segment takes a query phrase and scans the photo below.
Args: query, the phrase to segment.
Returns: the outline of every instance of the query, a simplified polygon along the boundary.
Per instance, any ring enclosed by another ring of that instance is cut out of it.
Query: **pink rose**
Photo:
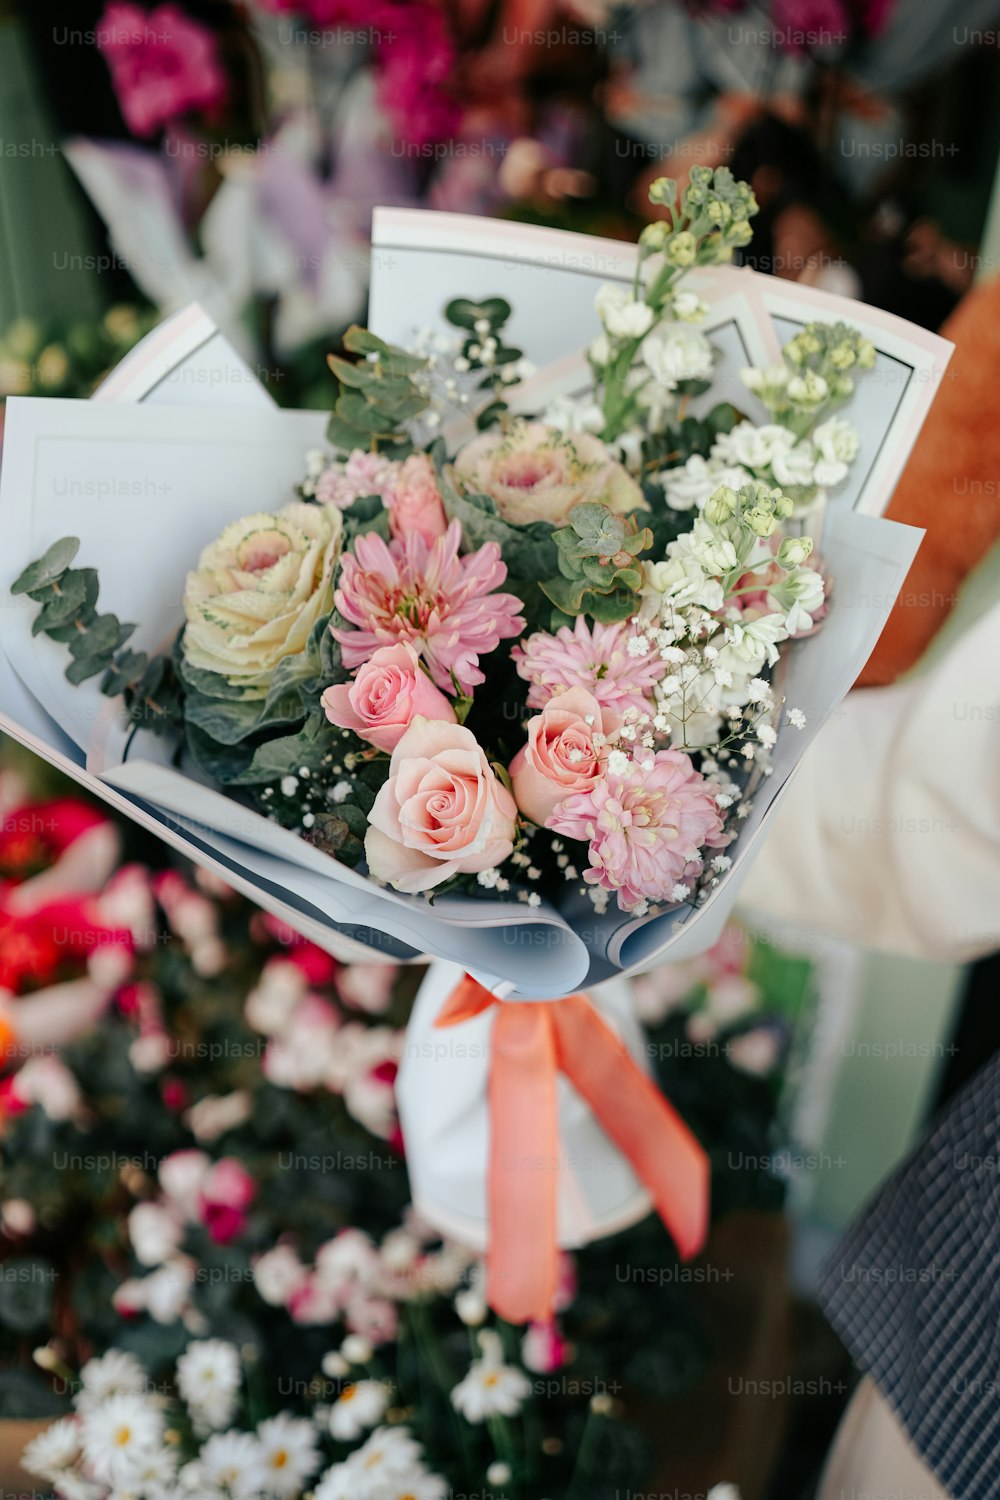
[[[402,642],[398,645],[379,648],[359,669],[353,682],[328,688],[323,695],[322,704],[331,723],[354,732],[383,751],[392,752],[416,716],[454,724],[456,719],[452,703],[421,669],[419,656],[411,643]]]
[[[402,464],[383,492],[383,502],[388,510],[392,537],[403,538],[410,532],[417,532],[430,546],[437,537],[444,535],[448,524],[438,486],[436,473],[432,460],[425,454],[413,454]]]
[[[237,1158],[225,1157],[217,1161],[204,1178],[199,1197],[199,1216],[215,1242],[221,1244],[228,1243],[240,1234],[245,1226],[246,1211],[256,1194],[256,1187],[250,1174]]]
[[[544,1322],[531,1322],[522,1340],[521,1351],[522,1361],[527,1369],[537,1374],[552,1374],[567,1362],[569,1347],[554,1321]]]
[[[514,798],[497,777],[472,732],[463,727],[417,717],[392,751],[389,779],[380,790],[371,811],[365,849],[371,875],[407,893],[426,891],[460,873],[478,873],[500,864],[512,854],[517,810]]]
[[[542,828],[555,808],[567,797],[576,793],[585,793],[601,774],[601,760],[594,742],[594,732],[603,730],[601,706],[585,689],[571,689],[556,696],[528,723],[528,742],[516,755],[509,768],[516,802],[521,812]]]
[[[227,78],[221,64],[215,33],[187,15],[175,4],[164,4],[150,11],[130,3],[109,3],[97,24],[97,44],[111,71],[112,82],[127,126],[134,135],[147,137],[167,123],[192,110],[206,110],[216,115],[228,94]]]

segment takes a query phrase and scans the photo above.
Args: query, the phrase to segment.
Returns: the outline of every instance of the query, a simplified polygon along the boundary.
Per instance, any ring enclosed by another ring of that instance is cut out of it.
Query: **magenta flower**
[[[596,622],[590,628],[582,615],[577,617],[574,627],[562,626],[555,635],[538,631],[511,652],[520,676],[531,684],[526,703],[532,708],[541,709],[556,695],[568,689],[584,687],[607,710],[620,718],[629,707],[640,714],[653,712],[651,695],[654,684],[669,670],[655,650],[646,648],[646,654],[630,654],[629,641],[642,639],[628,620],[610,625]]]
[[[415,531],[388,544],[373,532],[358,537],[353,555],[345,554],[335,600],[338,611],[355,629],[334,628],[332,633],[342,647],[344,665],[352,671],[367,661],[378,647],[409,641],[426,662],[434,682],[444,691],[469,693],[485,679],[478,665],[479,658],[495,650],[501,640],[518,636],[525,626],[516,596],[494,592],[508,575],[497,544],[489,541],[468,556],[460,557],[461,525],[453,520],[445,533],[430,544]]]
[[[134,135],[148,137],[165,124],[193,110],[217,111],[227,96],[227,78],[219,61],[215,34],[170,3],[149,11],[124,1],[108,4],[97,25],[97,44],[110,68],[112,83],[127,126]]]
[[[610,772],[586,793],[571,796],[549,818],[546,826],[568,837],[589,840],[590,867],[584,872],[584,881],[617,893],[619,907],[626,912],[645,902],[671,901],[673,886],[701,873],[703,847],[721,848],[728,840],[711,785],[695,769],[689,756],[677,750],[657,751],[648,770],[632,759],[623,772]]]

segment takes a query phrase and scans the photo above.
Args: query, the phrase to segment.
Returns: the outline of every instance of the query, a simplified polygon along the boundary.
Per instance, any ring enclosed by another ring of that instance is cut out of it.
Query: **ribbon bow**
[[[512,1323],[550,1320],[558,1277],[557,1200],[559,1144],[557,1096],[557,1072],[566,1075],[648,1190],[683,1259],[694,1255],[704,1243],[708,1222],[709,1162],[703,1148],[583,993],[552,1001],[503,1003],[468,974],[448,998],[434,1025],[443,1028],[471,1019],[497,1003],[489,1079],[490,1149],[488,1176],[489,1247],[487,1257],[487,1301],[496,1313]],[[532,1170],[517,1172],[506,1163],[530,1160]]]

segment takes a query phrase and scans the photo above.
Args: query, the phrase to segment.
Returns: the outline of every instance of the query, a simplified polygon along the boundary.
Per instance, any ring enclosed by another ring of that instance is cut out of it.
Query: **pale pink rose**
[[[336,1292],[324,1285],[316,1275],[310,1272],[291,1295],[287,1304],[287,1309],[293,1321],[301,1325],[320,1325],[330,1323],[340,1316],[342,1309],[341,1301]]]
[[[417,533],[430,545],[436,538],[445,534],[448,525],[433,463],[427,454],[412,454],[399,468],[383,492],[383,502],[388,509],[390,529],[393,537],[403,538],[409,533]]]
[[[322,698],[322,704],[330,722],[341,728],[349,729],[385,752],[392,751],[415,717],[454,723],[457,719],[452,704],[421,668],[418,653],[408,641],[380,648],[359,669],[353,683],[328,687]]]
[[[441,723],[418,717],[396,745],[391,757],[389,779],[380,790],[371,811],[365,848],[370,874],[404,892],[424,892],[458,874],[478,873],[501,864],[513,851],[517,810],[513,796],[497,777],[471,731],[459,725]]]
[[[180,1217],[172,1207],[164,1203],[140,1202],[133,1207],[127,1219],[129,1238],[136,1257],[141,1264],[150,1267],[162,1264],[179,1249],[184,1237],[184,1227]]]
[[[565,798],[576,793],[585,793],[601,773],[601,756],[594,742],[594,733],[604,731],[601,707],[585,689],[570,689],[552,700],[529,722],[527,743],[514,758],[509,768],[514,796],[521,813],[540,826],[544,826],[548,817]]]

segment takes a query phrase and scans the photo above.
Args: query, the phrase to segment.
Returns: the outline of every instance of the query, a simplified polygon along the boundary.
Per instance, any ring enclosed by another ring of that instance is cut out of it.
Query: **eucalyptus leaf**
[[[41,558],[29,565],[19,576],[11,586],[11,593],[16,594],[27,593],[51,583],[60,577],[71,564],[79,551],[80,543],[79,539],[74,537],[63,537],[51,545]]]

